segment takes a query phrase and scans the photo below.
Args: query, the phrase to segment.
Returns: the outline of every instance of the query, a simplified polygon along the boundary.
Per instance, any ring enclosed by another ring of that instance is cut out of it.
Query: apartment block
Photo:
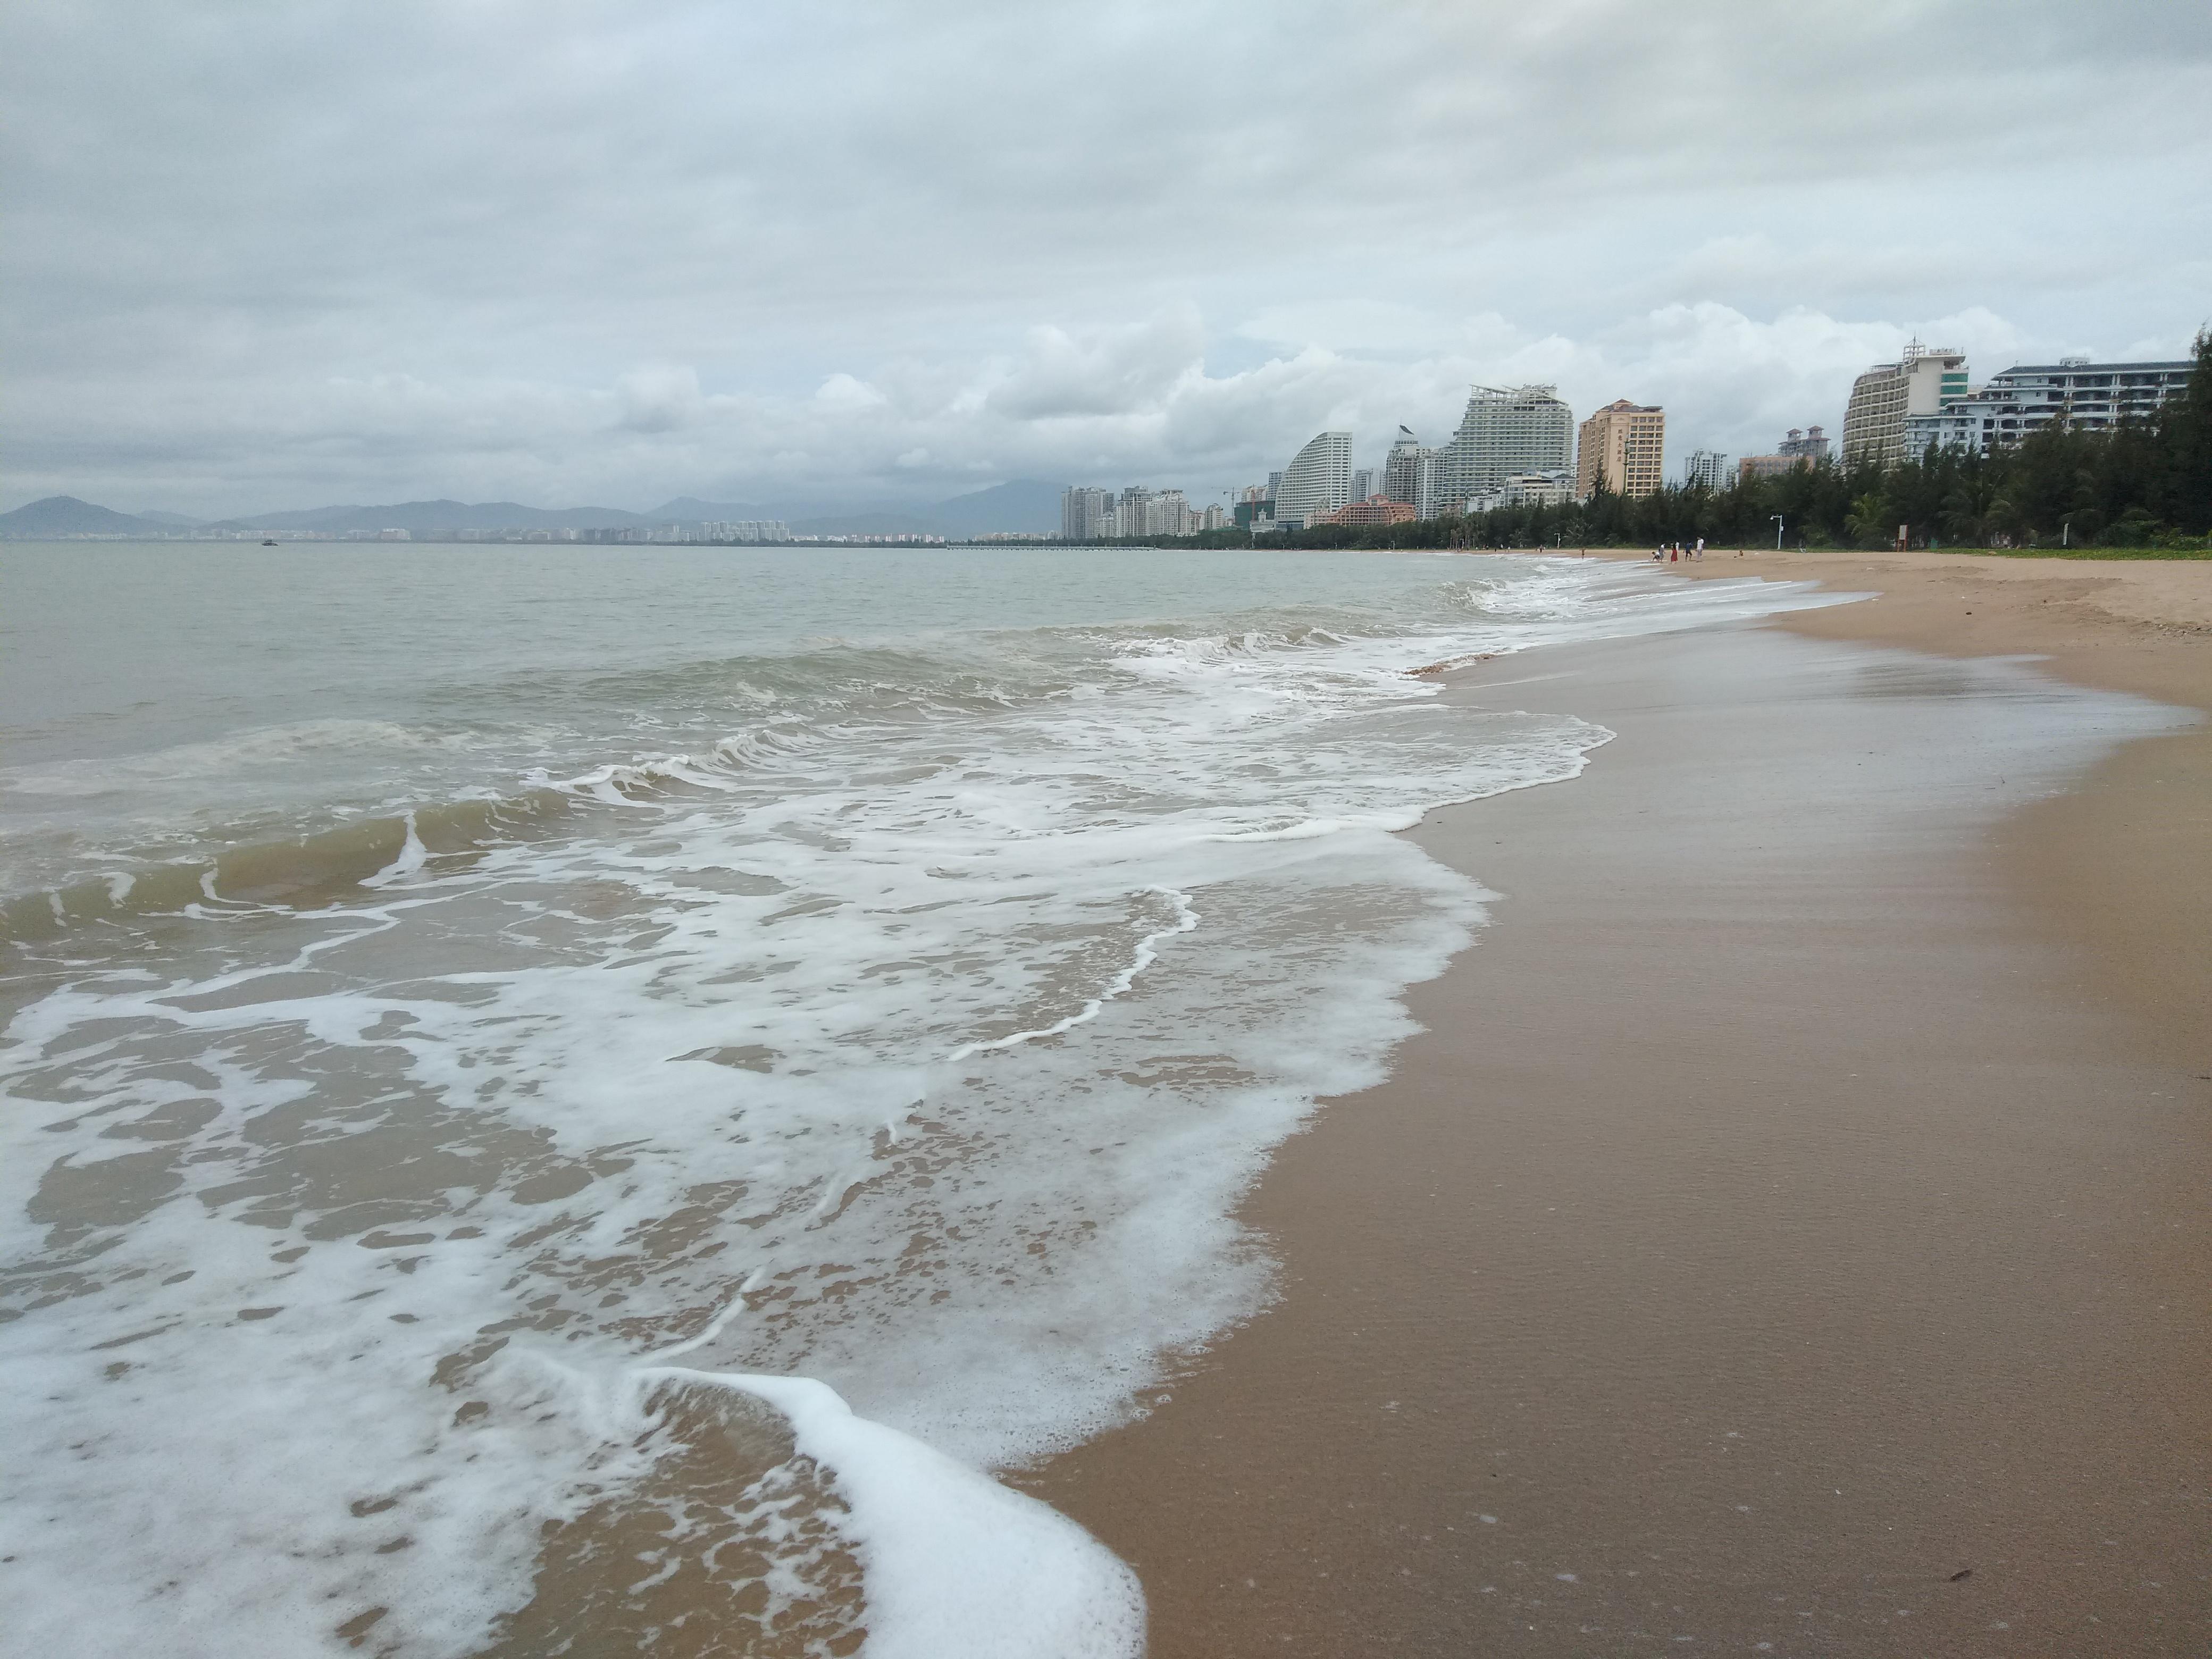
[[[1876,365],[1857,377],[1846,410],[1842,453],[1846,465],[1865,462],[1887,466],[1900,463],[1908,453],[1905,424],[1909,417],[1936,415],[1947,401],[1966,396],[1968,378],[1964,355],[1950,348],[1923,346],[1914,341],[1897,363]]]
[[[1098,488],[1071,487],[1063,493],[1061,538],[1071,542],[1087,542],[1111,533],[1106,526],[1106,520],[1114,509],[1114,496],[1111,491]]]
[[[1738,465],[1739,482],[1787,474],[1802,463],[1810,467],[1827,464],[1832,459],[1831,444],[1821,426],[1816,424],[1804,429],[1791,428],[1772,454],[1744,457]]]
[[[1623,398],[1598,410],[1580,425],[1575,493],[1585,500],[1601,484],[1611,493],[1637,499],[1656,492],[1663,484],[1664,410],[1659,406],[1637,405]]]
[[[1473,387],[1458,428],[1443,449],[1437,511],[1459,511],[1469,498],[1495,488],[1506,478],[1536,472],[1567,471],[1572,467],[1574,429],[1572,413],[1553,386],[1531,384],[1509,389],[1478,385]]]
[[[2191,360],[2099,363],[2073,356],[2054,364],[2017,366],[1995,377],[1987,386],[1945,399],[1935,411],[1905,417],[1902,448],[1907,456],[1920,456],[1929,445],[1985,452],[2011,445],[2030,433],[2055,426],[2104,431],[2131,420],[2147,420],[2185,392],[2194,365]]]
[[[1715,490],[1726,489],[1729,482],[1727,454],[1699,449],[1692,453],[1684,464],[1683,483],[1686,487],[1701,487]]]

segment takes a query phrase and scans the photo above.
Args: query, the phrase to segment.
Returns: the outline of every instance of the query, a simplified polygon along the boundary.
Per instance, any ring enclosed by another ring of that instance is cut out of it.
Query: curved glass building
[[[1351,433],[1327,430],[1315,436],[1299,450],[1284,471],[1275,492],[1274,515],[1278,525],[1294,519],[1299,526],[1313,523],[1347,505],[1351,498]]]

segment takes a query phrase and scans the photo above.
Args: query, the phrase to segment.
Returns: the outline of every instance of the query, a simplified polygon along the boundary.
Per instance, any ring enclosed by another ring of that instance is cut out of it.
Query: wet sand
[[[1872,641],[1954,656],[2030,655],[2042,671],[2078,685],[2118,690],[2183,707],[2212,712],[2212,561],[2069,561],[1966,555],[1828,552],[1711,556],[1681,570],[1696,580],[1756,574],[1818,580],[1834,589],[1875,592],[1869,602],[1784,618],[1773,624],[1811,638]],[[2019,897],[2038,913],[2045,927],[2075,949],[2081,994],[2148,1018],[2137,1030],[2184,1062],[2212,1060],[2212,727],[2129,746],[2074,790],[2022,816],[2001,839]]]
[[[1503,894],[1479,943],[1412,1000],[1425,1027],[1384,1086],[1331,1103],[1278,1158],[1245,1208],[1283,1262],[1281,1301],[1195,1359],[1151,1417],[1060,1458],[1021,1482],[1091,1528],[1144,1578],[1158,1659],[1287,1653],[2201,1654],[2212,1637],[2212,726],[2132,742],[2086,771],[2008,750],[2001,781],[1959,709],[1998,708],[1990,732],[2079,715],[2016,672],[1841,642],[1867,639],[1969,655],[2046,651],[2058,676],[2203,708],[2212,702],[2209,567],[2131,586],[2104,566],[2012,575],[1853,556],[1781,562],[1709,558],[1695,575],[1807,574],[1886,597],[1763,626],[1534,653],[1482,665],[1448,695],[1584,714],[1620,732],[1580,780],[1437,814],[1418,838]]]

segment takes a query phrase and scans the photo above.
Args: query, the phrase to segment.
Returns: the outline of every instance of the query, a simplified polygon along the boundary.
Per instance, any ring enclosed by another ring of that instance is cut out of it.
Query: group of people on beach
[[[1702,559],[1705,545],[1704,538],[1700,538],[1692,544],[1686,545],[1681,543],[1662,544],[1653,554],[1654,562],[1664,562]]]

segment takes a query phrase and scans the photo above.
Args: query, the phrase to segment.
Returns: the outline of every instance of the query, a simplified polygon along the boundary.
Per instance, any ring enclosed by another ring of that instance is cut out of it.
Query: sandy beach
[[[2206,1382],[2212,1164],[2212,727],[2175,711],[2212,709],[2212,565],[1772,552],[1710,556],[1687,576],[1807,579],[1880,598],[1748,627],[1528,653],[1457,674],[1447,696],[1598,720],[1620,734],[1575,781],[1435,814],[1415,836],[1500,893],[1480,941],[1411,1000],[1422,1026],[1384,1086],[1328,1103],[1270,1166],[1243,1212],[1282,1263],[1279,1301],[1191,1362],[1148,1418],[1050,1462],[1023,1482],[1091,1528],[1143,1576],[1155,1655],[1724,1652],[1796,1654],[2200,1654],[2212,1638],[2212,1389]]]
[[[1957,656],[2032,655],[2044,672],[2080,685],[2120,690],[2185,708],[2212,711],[2212,562],[2192,561],[2077,561],[1966,555],[1825,552],[1711,556],[1680,570],[1696,580],[1729,575],[1749,566],[1878,595],[1866,603],[1784,618],[1774,624],[1809,637],[1860,640]],[[2212,852],[2212,729],[2202,727],[2166,739],[2128,746],[2080,787],[2023,815],[2002,839],[2018,896],[2077,951],[2081,994],[2099,1001],[2117,1000],[2146,1018],[2141,1031],[2184,1062],[2212,1060],[2212,891],[2207,891],[2208,852]]]

